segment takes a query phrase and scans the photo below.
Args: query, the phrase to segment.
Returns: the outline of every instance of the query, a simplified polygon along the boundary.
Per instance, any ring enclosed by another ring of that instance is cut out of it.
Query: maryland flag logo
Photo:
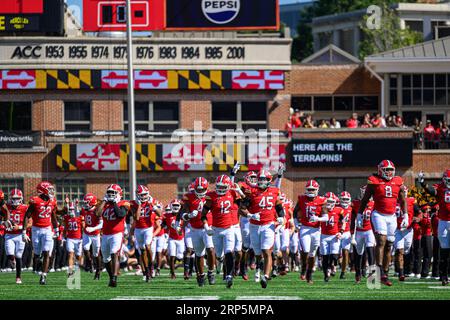
[[[100,87],[100,71],[92,70],[36,70],[36,89],[92,89]]]

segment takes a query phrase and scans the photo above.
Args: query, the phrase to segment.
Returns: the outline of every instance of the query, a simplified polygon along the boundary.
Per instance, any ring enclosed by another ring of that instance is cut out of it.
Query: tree
[[[364,17],[364,21],[361,22],[360,26],[363,32],[364,38],[360,45],[359,55],[362,60],[367,56],[416,44],[423,41],[423,37],[420,33],[413,31],[408,27],[401,29],[400,20],[395,10],[392,9],[386,5],[381,6],[381,16],[378,21],[371,21],[372,17],[366,16]]]
[[[298,36],[293,40],[292,53],[292,61],[300,61],[307,57],[313,53],[313,38],[311,25],[313,18],[328,15],[343,13],[358,10],[365,9],[372,5],[384,6],[388,6],[398,2],[395,0],[317,0],[311,5],[304,8],[301,13],[301,17],[298,29]],[[418,2],[414,0],[402,0],[402,2]]]

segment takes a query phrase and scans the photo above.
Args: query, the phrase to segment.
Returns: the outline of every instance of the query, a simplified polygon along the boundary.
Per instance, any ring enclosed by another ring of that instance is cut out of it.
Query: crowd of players
[[[66,197],[62,210],[57,206],[54,186],[48,182],[41,182],[37,187],[37,194],[25,205],[21,189],[12,190],[6,202],[4,193],[0,193],[2,224],[5,229],[5,252],[16,270],[16,283],[21,284],[22,256],[26,244],[32,244],[34,256],[33,268],[41,270],[39,284],[46,284],[55,238],[65,237],[65,243],[68,254],[68,277],[74,276],[75,269],[82,261],[86,270],[95,271],[94,280],[99,280],[104,267],[108,273],[110,287],[116,287],[122,258],[128,250],[127,242],[133,242],[145,282],[156,276],[164,263],[170,265],[170,278],[175,278],[176,261],[182,261],[185,281],[195,274],[199,286],[216,284],[216,274],[223,273],[223,279],[229,289],[237,275],[248,281],[248,268],[256,268],[255,279],[265,289],[270,279],[298,270],[300,279],[313,284],[312,276],[319,262],[326,282],[335,275],[338,265],[341,270],[340,279],[345,278],[347,270],[354,269],[356,284],[369,273],[379,274],[381,283],[391,286],[388,274],[394,256],[395,274],[402,282],[409,273],[405,258],[410,257],[411,248],[420,235],[424,240],[423,276],[428,276],[429,265],[433,262],[433,273],[444,285],[448,285],[448,268],[450,253],[450,169],[444,172],[441,183],[431,187],[426,184],[423,173],[419,174],[419,182],[426,192],[436,197],[437,202],[432,208],[429,204],[419,207],[413,196],[408,198],[408,191],[401,178],[395,175],[395,166],[390,160],[383,160],[378,166],[377,174],[370,176],[358,199],[352,200],[351,194],[345,191],[336,196],[332,191],[319,196],[320,185],[314,180],[307,181],[304,192],[295,201],[288,199],[280,189],[284,168],[280,167],[275,180],[267,170],[247,173],[242,181],[236,181],[239,164],[234,167],[230,174],[217,177],[214,188],[210,188],[207,180],[201,176],[195,179],[182,199],[175,199],[165,205],[153,198],[145,185],[139,185],[136,191],[136,200],[130,201],[122,198],[122,189],[118,184],[109,185],[102,200],[91,194],[86,194],[80,204]],[[431,245],[438,254],[431,257]]]

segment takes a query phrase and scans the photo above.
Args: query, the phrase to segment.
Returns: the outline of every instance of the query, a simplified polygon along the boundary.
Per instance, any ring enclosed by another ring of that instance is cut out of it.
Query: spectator
[[[450,133],[448,125],[445,123],[443,123],[441,130],[441,142],[443,142],[445,148],[450,148]]]
[[[422,258],[421,277],[428,279],[432,277],[429,275],[431,260],[433,255],[432,248],[432,241],[433,243],[432,234],[431,209],[430,206],[426,206],[426,207],[422,209],[423,213],[423,217],[420,222],[421,230],[422,239],[421,237]]]
[[[330,121],[330,128],[334,128],[338,129],[342,127],[341,126],[340,122],[335,119],[336,118],[331,118]]]
[[[301,114],[299,110],[297,108],[292,116],[290,120],[291,120],[292,129],[294,129],[302,127]]]
[[[329,127],[328,123],[324,120],[321,120],[320,124],[319,124],[318,128],[329,128]]]
[[[434,147],[434,141],[436,133],[435,129],[430,120],[427,120],[426,125],[426,126],[423,131],[425,147],[425,149],[433,149]]]
[[[368,113],[366,113],[363,118],[363,124],[362,122],[361,128],[371,128],[374,126],[371,123],[370,114]]]
[[[397,115],[396,117],[395,115],[395,119],[394,121],[397,127],[402,128],[404,127],[404,125],[402,117]]]
[[[306,115],[304,127],[307,128],[316,128],[316,126],[315,126],[311,115],[308,115],[307,117]]]
[[[359,124],[358,118],[358,114],[357,113],[353,113],[351,118],[349,118],[346,122],[346,127],[349,128],[358,128]]]
[[[420,119],[415,118],[414,121],[413,125],[414,137],[414,144],[415,144],[414,148],[417,149],[422,148],[423,139],[422,130],[422,123],[418,120]]]
[[[381,113],[377,113],[374,118],[373,120],[372,118],[372,126],[376,128],[380,128],[383,127],[383,123],[382,118],[380,114]]]
[[[387,123],[387,127],[396,127],[396,124],[395,124],[393,116],[388,116],[387,118],[386,125]]]

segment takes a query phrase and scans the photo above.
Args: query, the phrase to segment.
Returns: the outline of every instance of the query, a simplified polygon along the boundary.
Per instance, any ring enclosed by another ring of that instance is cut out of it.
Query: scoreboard
[[[278,30],[280,25],[278,0],[131,0],[132,31],[156,31],[217,30]],[[83,29],[87,32],[116,31],[126,31],[126,0],[83,0]]]

